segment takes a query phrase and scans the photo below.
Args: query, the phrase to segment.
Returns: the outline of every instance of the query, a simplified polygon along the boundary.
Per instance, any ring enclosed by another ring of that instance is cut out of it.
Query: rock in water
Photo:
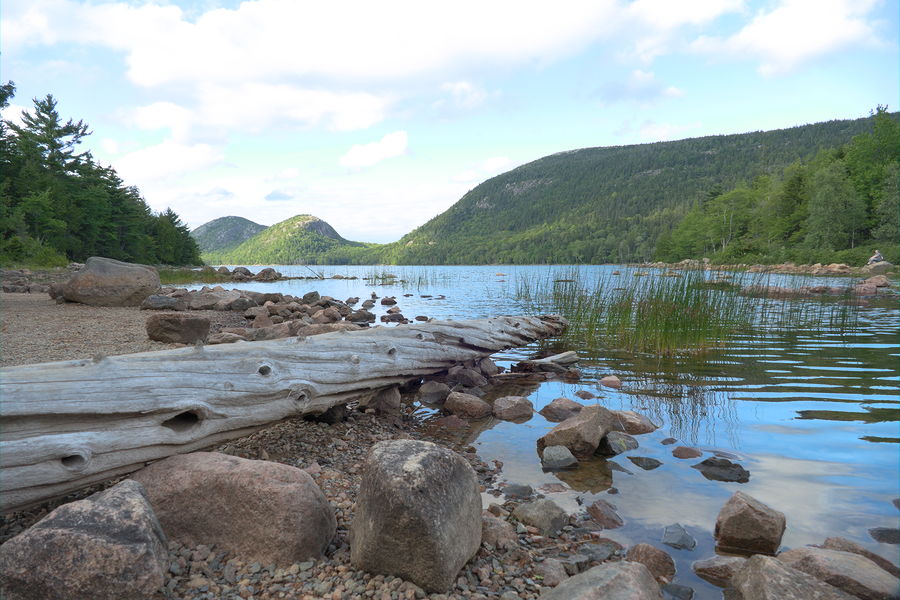
[[[168,562],[167,544],[164,533],[145,496],[143,486],[132,480],[126,480],[113,487],[82,500],[62,505],[32,527],[0,546],[0,596],[7,600],[139,600],[152,597],[163,584]]]
[[[630,435],[617,431],[611,431],[602,439],[596,453],[607,456],[614,456],[639,447],[637,440]]]
[[[545,498],[519,505],[513,512],[513,516],[523,523],[533,526],[540,530],[542,535],[549,536],[557,534],[562,528],[568,524],[568,516],[566,512],[551,500]]]
[[[492,414],[492,410],[491,405],[485,402],[476,396],[460,392],[450,392],[444,403],[444,410],[450,413],[465,419],[476,419],[486,417]]]
[[[541,457],[542,467],[545,470],[558,470],[577,466],[578,462],[576,458],[572,454],[569,449],[563,446],[551,446],[544,449],[543,457]]]
[[[693,550],[696,545],[696,540],[678,523],[667,526],[664,530],[662,541],[665,544],[677,549],[684,549]]]
[[[750,473],[740,465],[732,462],[724,458],[710,457],[699,463],[691,467],[700,471],[706,479],[718,481],[745,483],[749,482],[750,477]]]
[[[321,556],[333,538],[336,530],[336,521],[333,510],[312,477],[304,470],[274,462],[244,459],[219,453],[196,452],[188,454],[172,456],[136,472],[133,477],[144,485],[151,503],[169,537],[187,546],[215,545],[246,560],[284,565]]]
[[[473,469],[463,458],[449,450],[428,442],[408,440],[394,440],[375,444],[365,462],[353,521],[350,528],[351,562],[354,568],[377,574],[394,575],[408,580],[430,592],[444,592],[454,583],[461,568],[478,551],[482,533],[481,500],[477,477]]]
[[[854,597],[801,571],[791,568],[775,558],[758,554],[748,558],[746,565],[732,577],[729,600],[854,600]]]
[[[643,564],[660,584],[671,582],[675,575],[676,571],[676,567],[674,561],[670,555],[664,551],[646,543],[641,543],[630,548],[626,556],[626,560]]]
[[[617,420],[614,424],[614,430],[633,435],[646,434],[654,431],[659,428],[646,416],[633,411],[611,411],[615,416]]]
[[[451,391],[449,386],[444,383],[433,381],[427,381],[419,387],[417,399],[421,402],[431,404],[439,404],[444,402]]]
[[[725,588],[729,587],[732,578],[735,573],[743,567],[747,559],[743,557],[731,556],[723,556],[717,555],[710,558],[693,562],[692,567],[694,573],[703,579],[719,587]]]
[[[596,451],[601,439],[610,431],[613,418],[610,411],[600,406],[590,406],[584,408],[574,416],[567,419],[555,427],[549,432],[537,440],[537,451],[540,456],[546,446],[561,445],[567,447],[576,458],[588,458]]]
[[[822,545],[823,549],[824,548],[858,554],[867,558],[895,577],[900,577],[900,568],[889,560],[877,554],[850,540],[839,537],[828,537]]]
[[[847,552],[814,547],[800,547],[779,554],[776,558],[791,567],[804,572],[859,598],[866,600],[880,600],[898,597],[898,578],[890,574],[864,556]]]
[[[605,529],[614,529],[620,527],[624,524],[622,519],[618,514],[614,505],[607,501],[602,499],[598,499],[587,508],[587,512],[595,522]]]
[[[717,518],[714,535],[719,548],[726,551],[748,554],[760,553],[774,555],[780,545],[786,525],[786,520],[784,514],[741,492],[735,492],[722,508]]]
[[[504,396],[495,400],[493,404],[493,413],[496,418],[506,420],[519,420],[532,418],[533,410],[533,405],[527,398],[520,396]]]
[[[161,313],[151,315],[146,322],[146,329],[149,339],[167,343],[177,343],[192,344],[198,342],[205,342],[208,336],[210,328],[210,321],[208,317],[179,313]]]
[[[101,257],[90,257],[86,262],[84,268],[77,272],[63,285],[62,295],[66,300],[96,306],[139,306],[143,300],[160,289],[160,280],[157,271],[152,267],[144,265],[127,263]]]
[[[562,397],[555,399],[538,412],[547,420],[553,422],[562,422],[575,415],[583,409],[584,405],[567,398]]]
[[[661,600],[662,596],[659,587],[651,574],[644,565],[635,562],[624,561],[605,563],[562,581],[557,587],[541,595],[539,600],[622,600]]]

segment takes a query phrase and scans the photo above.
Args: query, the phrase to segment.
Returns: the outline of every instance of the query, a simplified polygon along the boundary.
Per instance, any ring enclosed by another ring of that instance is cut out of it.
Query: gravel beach
[[[482,492],[500,496],[495,483],[502,464],[489,465],[480,460],[472,447],[463,446],[414,418],[412,406],[404,405],[400,416],[384,418],[351,410],[346,421],[330,425],[300,418],[279,422],[255,434],[209,449],[246,458],[275,461],[308,470],[335,509],[338,531],[324,558],[286,566],[260,565],[203,545],[191,548],[170,542],[170,566],[160,598],[209,599],[268,598],[390,599],[537,598],[542,590],[541,564],[547,558],[577,557],[577,561],[597,564],[590,558],[578,553],[582,544],[606,548],[607,558],[620,556],[621,546],[579,526],[574,519],[558,537],[543,537],[532,527],[517,526],[517,546],[502,550],[483,543],[477,555],[460,572],[455,586],[446,594],[427,594],[414,584],[395,577],[368,574],[351,568],[347,537],[360,480],[358,469],[372,445],[378,441],[402,438],[430,440],[451,448],[468,460],[479,476]],[[77,304],[59,304],[42,294],[4,294],[0,294],[0,344],[3,366],[86,358],[100,353],[108,355],[166,349],[176,345],[148,341],[144,327],[148,312],[133,308],[94,307]],[[0,543],[17,534],[62,503],[84,497],[119,480],[92,487],[32,509],[0,517]],[[213,331],[243,320],[240,314],[204,311],[213,321]],[[517,503],[498,499],[490,511],[505,518]]]

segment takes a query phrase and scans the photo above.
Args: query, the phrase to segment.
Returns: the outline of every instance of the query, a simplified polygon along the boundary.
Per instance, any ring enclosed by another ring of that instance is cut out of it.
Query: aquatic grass
[[[858,308],[849,295],[811,300],[788,300],[753,296],[739,293],[745,285],[768,285],[765,281],[752,276],[723,281],[719,276],[700,269],[661,274],[653,271],[624,270],[618,275],[608,272],[593,278],[576,266],[563,272],[549,271],[542,277],[520,277],[516,283],[516,299],[530,312],[554,312],[563,315],[570,324],[561,341],[584,349],[590,353],[613,349],[660,355],[690,354],[699,353],[722,345],[735,333],[774,327],[814,326],[826,323],[843,331],[853,329],[858,318]]]

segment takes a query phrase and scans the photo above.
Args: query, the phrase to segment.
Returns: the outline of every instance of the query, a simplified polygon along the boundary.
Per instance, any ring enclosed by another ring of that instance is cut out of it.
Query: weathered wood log
[[[440,372],[459,362],[488,355],[559,333],[565,322],[557,316],[505,317],[464,321],[442,321],[284,339],[189,348],[4,368],[0,370],[0,512],[10,512],[137,469],[148,461],[199,449],[246,435],[284,418],[316,413],[416,377]]]

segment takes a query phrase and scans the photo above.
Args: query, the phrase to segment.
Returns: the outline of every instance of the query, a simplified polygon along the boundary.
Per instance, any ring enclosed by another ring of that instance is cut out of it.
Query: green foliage
[[[30,264],[47,266],[72,261],[82,261],[91,256],[103,256],[126,261],[153,264],[200,264],[198,247],[179,218],[171,209],[157,215],[152,212],[136,188],[126,186],[114,171],[95,162],[89,152],[78,152],[77,148],[90,133],[86,124],[81,121],[62,121],[52,94],[42,99],[34,99],[34,111],[25,113],[21,125],[0,121],[0,264]],[[15,91],[14,85],[9,82],[0,87],[0,107],[7,106]]]
[[[297,215],[269,227],[235,247],[218,252],[203,253],[203,257],[209,264],[302,264],[322,262],[340,264],[339,257],[350,248],[366,248],[363,244],[345,240],[326,223],[318,218],[308,215]],[[331,260],[322,260],[329,257],[338,257]]]
[[[807,163],[793,163],[774,176],[756,180],[752,186],[740,185],[692,208],[669,235],[660,238],[656,251],[657,260],[671,261],[704,256],[721,263],[764,263],[783,262],[864,264],[874,248],[878,246],[888,261],[895,262],[900,258],[900,205],[898,183],[900,179],[900,127],[896,115],[879,106],[871,118],[871,131],[857,135],[846,144],[821,150]]]

